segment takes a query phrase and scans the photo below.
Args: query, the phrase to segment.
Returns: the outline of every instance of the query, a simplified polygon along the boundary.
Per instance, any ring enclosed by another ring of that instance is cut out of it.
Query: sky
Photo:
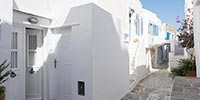
[[[178,15],[179,16],[181,20],[182,19],[184,18],[184,1],[186,0],[141,0],[143,7],[144,8],[149,10],[153,12],[154,13],[156,13],[159,18],[160,18],[162,22],[167,23],[178,28],[180,27],[180,24],[176,23],[176,19]]]

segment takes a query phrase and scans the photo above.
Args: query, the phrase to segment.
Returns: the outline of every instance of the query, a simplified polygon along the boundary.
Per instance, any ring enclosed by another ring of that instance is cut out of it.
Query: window
[[[141,18],[141,36],[143,33],[143,18]]]
[[[136,19],[135,23],[136,29],[136,34],[139,35],[140,35],[140,27],[139,23],[140,25],[139,15],[136,15]]]
[[[124,41],[125,43],[129,43],[130,41],[131,36],[132,32],[132,17],[133,16],[129,15],[129,33],[127,34],[128,33],[124,33]]]
[[[37,35],[29,35],[29,39],[28,42],[29,40],[28,51],[29,49],[28,53],[28,57],[29,65],[31,66],[35,65],[35,58],[37,46]]]
[[[159,34],[159,27],[156,25],[150,23],[149,26],[149,33],[154,36],[158,36]]]
[[[152,35],[156,36],[157,30],[157,26],[155,25],[153,25],[153,31]]]
[[[17,43],[18,39],[17,35],[18,37],[18,33],[17,32],[13,32],[12,34],[11,43],[11,68],[17,68],[17,63],[18,59],[17,61],[18,55],[17,50],[18,48]]]
[[[152,34],[152,25],[153,24],[149,23],[148,28],[148,33],[151,34]]]
[[[170,40],[170,33],[168,31],[166,34],[166,40]]]

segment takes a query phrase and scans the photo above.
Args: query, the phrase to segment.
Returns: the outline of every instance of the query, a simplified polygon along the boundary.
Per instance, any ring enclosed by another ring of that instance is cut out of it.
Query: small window
[[[35,64],[35,56],[36,52],[34,51],[29,51],[29,60],[28,58],[29,62],[29,65],[32,66]]]
[[[17,68],[17,51],[11,51],[11,68]]]
[[[11,68],[17,68],[17,64],[18,60],[17,57],[18,59],[18,52],[17,51],[18,47],[17,43],[18,45],[18,36],[17,32],[13,32],[12,34],[11,45]]]
[[[140,35],[140,22],[139,15],[136,15],[136,20],[135,25],[136,23],[135,27],[136,25],[136,34],[139,35]]]
[[[33,50],[37,49],[37,36],[35,35],[29,35],[29,49]]]
[[[12,36],[11,45],[11,49],[17,49],[17,32],[13,32]]]
[[[143,18],[141,18],[141,36],[143,33]]]
[[[159,34],[159,27],[158,26],[153,24],[149,24],[149,28],[151,28],[149,30],[150,34],[154,36],[158,36]]]
[[[78,95],[85,96],[85,82],[81,81],[78,81]]]
[[[28,62],[29,66],[32,66],[36,64],[35,62],[35,58],[37,46],[37,35],[29,35],[29,38],[28,43],[29,41],[28,45],[29,43],[28,48],[29,48],[28,51],[29,49],[28,54]]]

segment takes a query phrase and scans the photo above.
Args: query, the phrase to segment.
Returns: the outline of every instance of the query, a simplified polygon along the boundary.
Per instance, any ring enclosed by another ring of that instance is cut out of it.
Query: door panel
[[[72,51],[70,44],[70,40],[71,34],[69,32],[65,31],[61,32],[66,34],[62,34],[62,36],[57,44],[56,53],[55,51],[56,56],[56,60],[55,75],[55,100],[72,100],[72,65],[70,56],[71,54],[71,49]],[[60,31],[59,29],[58,31]]]
[[[26,100],[42,100],[42,70],[43,66],[42,51],[42,34],[43,34],[42,30],[26,29],[26,35],[27,33],[26,40],[26,53],[27,57],[26,58],[27,62],[26,60]]]
[[[71,86],[72,88],[71,83],[71,70],[72,72],[71,68],[71,64],[58,64],[57,68],[56,69],[56,93],[55,91],[56,95],[56,100],[71,100],[71,94],[72,96],[71,91]],[[62,81],[61,79],[62,77]]]
[[[10,66],[15,73],[16,74],[15,78],[10,79],[8,83],[9,87],[7,87],[8,93],[9,91],[8,96],[6,93],[6,100],[23,100],[25,99],[24,92],[25,90],[24,85],[25,87],[24,81],[24,77],[25,77],[23,73],[24,73],[24,44],[23,46],[24,42],[24,33],[23,35],[24,29],[20,27],[14,26],[13,29],[13,33],[15,33],[15,35],[12,34],[12,36],[11,41],[12,39],[11,48],[11,61],[10,59],[11,66]]]

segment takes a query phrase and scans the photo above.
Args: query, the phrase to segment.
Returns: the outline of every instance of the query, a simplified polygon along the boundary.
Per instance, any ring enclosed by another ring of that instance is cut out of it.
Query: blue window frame
[[[141,36],[143,33],[143,18],[141,18]]]
[[[150,34],[154,36],[158,36],[159,34],[159,27],[156,25],[150,23],[149,26],[149,30]]]
[[[170,33],[168,31],[166,34],[166,40],[170,40]]]
[[[140,27],[139,23],[140,25],[139,15],[137,13],[136,18],[136,34],[139,35],[140,35]]]

